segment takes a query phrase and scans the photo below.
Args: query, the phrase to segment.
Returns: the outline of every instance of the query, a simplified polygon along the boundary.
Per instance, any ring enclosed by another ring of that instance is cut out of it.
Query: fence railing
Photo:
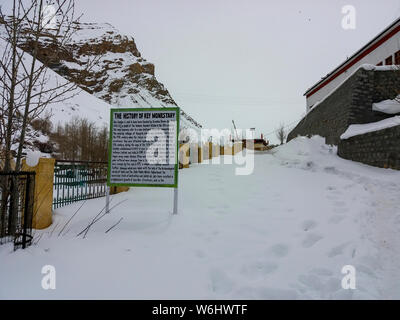
[[[62,160],[56,160],[54,171],[53,208],[58,208],[72,203],[76,201],[101,197],[106,195],[107,188],[106,184],[107,180],[107,162],[78,161]]]
[[[19,247],[25,248],[32,243],[32,224],[34,213],[34,200],[35,178],[35,172],[0,172],[0,244],[13,241],[14,243],[14,249],[21,248]]]

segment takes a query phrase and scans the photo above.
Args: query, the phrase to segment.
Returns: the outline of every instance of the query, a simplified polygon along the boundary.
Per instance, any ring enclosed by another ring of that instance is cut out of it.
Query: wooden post
[[[130,188],[131,187],[123,186],[112,186],[114,187],[110,187],[110,195],[118,194],[119,193],[128,191]]]

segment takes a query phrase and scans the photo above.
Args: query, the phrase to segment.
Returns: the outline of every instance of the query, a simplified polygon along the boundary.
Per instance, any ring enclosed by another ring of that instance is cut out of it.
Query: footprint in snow
[[[328,198],[331,198],[332,199],[337,197],[338,196],[342,195],[342,191],[333,186],[329,186],[325,189],[328,190],[330,192]]]
[[[195,252],[196,257],[197,257],[201,259],[205,258],[206,254],[204,253],[205,252],[199,249],[195,250]]]
[[[314,274],[310,274],[306,275],[302,275],[298,276],[298,281],[308,288],[312,290],[319,291],[323,291],[324,287],[324,285],[320,278]]]
[[[272,262],[259,261],[252,264],[246,265],[242,267],[241,272],[243,275],[249,278],[254,278],[263,277],[267,275],[272,273],[278,269],[278,265],[277,264]]]
[[[338,201],[334,202],[334,205],[338,207],[342,207],[346,206],[346,203],[343,201]]]
[[[316,244],[316,243],[322,239],[323,239],[323,236],[313,233],[309,233],[305,238],[302,243],[302,246],[305,248],[309,248]]]
[[[350,244],[347,242],[335,247],[334,247],[329,251],[328,256],[330,258],[335,257],[335,256],[343,254],[344,249]]]
[[[324,167],[324,171],[327,173],[336,174],[338,174],[338,170],[335,167],[331,166],[326,166],[328,167]]]
[[[335,195],[327,195],[326,198],[330,200],[337,200],[337,196]]]
[[[298,298],[298,294],[296,290],[287,289],[271,288],[263,286],[264,287],[243,287],[238,290],[234,293],[234,298],[239,299],[243,299],[266,300],[295,300]]]
[[[364,265],[356,265],[355,267],[357,272],[360,272],[365,274],[369,276],[369,277],[378,278],[375,273],[372,269]]]
[[[286,245],[281,243],[279,244],[274,245],[270,248],[270,252],[277,257],[281,258],[287,256],[287,255],[289,251],[289,247]]]
[[[347,208],[339,207],[335,207],[333,210],[333,212],[338,213],[345,213],[349,211]]]
[[[344,215],[335,215],[331,217],[330,216],[329,223],[333,224],[337,224],[341,222],[345,217]]]
[[[331,294],[341,289],[341,280],[337,278],[325,275],[322,277],[314,272],[310,272],[309,274],[305,275],[300,275],[297,280],[305,287],[306,291],[313,291],[318,294],[322,298],[329,298]],[[328,297],[326,296],[328,293]]]
[[[226,294],[233,290],[234,284],[234,282],[226,276],[225,272],[224,272],[218,269],[214,269],[210,271],[211,290],[215,293],[220,294]]]
[[[303,221],[302,225],[302,229],[305,231],[307,231],[315,228],[317,225],[316,221],[312,220],[307,220]]]
[[[313,274],[320,276],[325,276],[327,277],[333,275],[333,272],[328,269],[324,268],[315,268],[310,271]]]

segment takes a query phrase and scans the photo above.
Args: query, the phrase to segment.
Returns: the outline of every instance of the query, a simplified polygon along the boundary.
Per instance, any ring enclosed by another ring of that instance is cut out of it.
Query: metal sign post
[[[106,214],[110,213],[109,212],[110,195],[110,187],[108,186],[106,186]]]
[[[178,188],[174,188],[174,201],[173,210],[173,214],[178,214]]]
[[[109,154],[107,177],[107,186],[161,187],[174,188],[174,198],[173,215],[178,213],[178,180],[179,158],[179,134],[180,108],[135,108],[111,109],[110,122],[110,131]],[[109,188],[107,194],[106,211],[109,211]]]
[[[176,186],[174,188],[174,197],[173,210],[173,214],[176,215],[178,214],[178,176],[180,159],[179,146],[179,138],[180,124],[178,120],[177,123],[176,127],[177,133],[177,139],[176,158],[175,162],[177,163],[178,170],[176,174],[176,178],[177,178],[176,182]]]

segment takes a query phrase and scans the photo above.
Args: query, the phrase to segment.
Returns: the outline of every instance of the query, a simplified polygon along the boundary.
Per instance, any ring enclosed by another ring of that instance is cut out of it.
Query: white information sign
[[[179,117],[179,108],[137,108],[133,109],[112,109],[110,121],[110,137],[108,173],[108,186],[143,186],[170,187],[177,188],[178,172],[178,139]]]

